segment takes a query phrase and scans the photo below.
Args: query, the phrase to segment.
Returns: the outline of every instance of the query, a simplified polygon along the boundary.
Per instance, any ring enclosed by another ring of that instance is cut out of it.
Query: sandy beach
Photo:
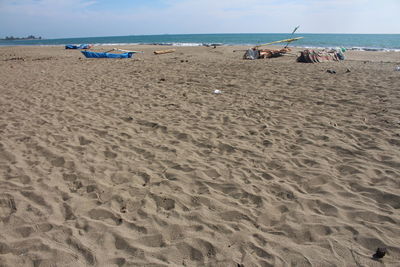
[[[173,48],[166,46],[123,46],[119,48],[145,51],[131,59],[87,59],[78,51],[56,47],[0,47],[0,266],[270,266],[400,266],[400,72],[394,69],[400,65],[400,52],[373,52],[347,51],[345,61],[310,64],[296,62],[296,50],[281,58],[247,61],[242,59],[244,47],[174,47],[177,52],[155,56],[152,51]],[[380,261],[371,258],[379,246],[389,251]],[[93,51],[106,51],[108,47],[95,47]]]

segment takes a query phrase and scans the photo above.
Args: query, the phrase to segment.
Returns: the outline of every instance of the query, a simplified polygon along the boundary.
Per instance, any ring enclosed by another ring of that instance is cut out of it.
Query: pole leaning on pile
[[[126,50],[115,48],[112,49],[107,51],[104,53],[108,53],[113,51],[117,51],[129,53],[145,53],[142,51],[134,51]]]
[[[286,43],[284,42],[290,43],[294,41],[296,41],[304,38],[302,37],[298,37],[294,38],[286,39],[283,40],[275,41],[268,43],[263,44],[255,46],[255,48],[272,44],[281,43]]]
[[[294,33],[295,33],[300,26],[299,24],[296,28],[295,26],[295,28],[292,32],[290,37],[293,38]],[[287,42],[286,46],[284,47],[287,48],[290,43],[291,42]]]
[[[271,42],[255,46],[255,48],[259,48],[259,47],[273,44],[280,43],[285,43],[285,42],[287,43],[285,47],[286,49],[287,47],[290,43],[298,40],[303,39],[303,37],[295,37],[297,38],[292,38],[276,41]],[[291,36],[292,37],[293,35],[297,30],[300,26],[298,26],[292,31]]]
[[[111,51],[119,51],[124,52],[139,53],[145,53],[142,51],[134,51],[119,49],[115,48]]]

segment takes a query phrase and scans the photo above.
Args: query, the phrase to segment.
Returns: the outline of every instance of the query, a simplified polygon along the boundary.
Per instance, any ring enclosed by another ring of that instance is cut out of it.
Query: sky
[[[23,37],[30,35],[40,36],[45,38],[83,37],[161,34],[229,33],[289,33],[297,25],[301,25],[299,33],[400,33],[399,15],[400,11],[400,0],[129,0],[0,0],[0,38],[7,36]]]

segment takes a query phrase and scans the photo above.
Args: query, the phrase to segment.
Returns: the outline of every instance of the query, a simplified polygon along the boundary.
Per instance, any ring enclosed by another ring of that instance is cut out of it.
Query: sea
[[[112,45],[116,46],[146,44],[150,44],[180,46],[200,46],[217,44],[227,46],[238,45],[253,46],[289,38],[305,37],[291,44],[292,46],[308,48],[331,48],[342,47],[353,50],[380,51],[400,51],[400,34],[312,34],[308,33],[302,34],[266,33],[236,33],[234,34],[174,34],[152,35],[140,35],[118,36],[67,38],[32,40],[0,40],[0,46],[14,46],[23,45],[46,46],[62,46],[68,44],[92,44],[97,46],[106,45]]]

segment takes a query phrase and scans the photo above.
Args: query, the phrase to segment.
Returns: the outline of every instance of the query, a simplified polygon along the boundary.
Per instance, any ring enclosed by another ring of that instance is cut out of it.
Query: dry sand
[[[348,52],[346,61],[315,64],[295,63],[295,54],[276,59],[249,61],[241,60],[243,52],[232,52],[241,47],[204,47],[178,48],[175,53],[155,56],[152,51],[171,47],[129,46],[121,48],[145,50],[133,59],[86,59],[77,51],[65,50],[61,47],[0,47],[0,266],[318,266],[400,266],[400,71],[395,71],[395,66],[400,64],[400,53],[368,52]],[[389,253],[379,262],[370,257],[378,247],[386,247]],[[335,70],[336,74],[326,73],[328,69]],[[221,90],[222,94],[213,94],[213,90]]]

